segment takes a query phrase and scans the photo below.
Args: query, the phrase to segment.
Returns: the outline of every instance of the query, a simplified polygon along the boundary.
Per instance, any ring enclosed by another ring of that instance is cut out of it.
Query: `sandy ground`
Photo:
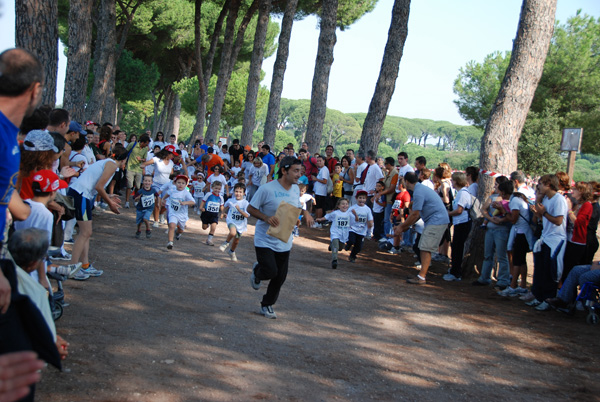
[[[263,289],[254,292],[249,283],[250,266],[256,260],[252,241],[254,228],[251,224],[237,251],[239,261],[235,264],[217,248],[201,244],[207,238],[195,213],[190,219],[187,231],[171,252],[166,249],[165,226],[154,230],[152,239],[135,240],[135,210],[124,210],[121,216],[106,212],[94,218],[91,258],[97,268],[104,270],[104,275],[84,282],[66,281],[65,289],[70,305],[57,323],[58,332],[71,343],[63,373],[48,367],[37,389],[38,401],[122,401],[341,400],[356,401],[371,400],[598,400],[600,393],[599,327],[586,324],[584,312],[572,317],[556,312],[538,312],[517,300],[498,297],[492,288],[472,287],[468,281],[448,283],[440,278],[447,268],[435,262],[426,286],[406,285],[406,276],[414,273],[412,252],[397,256],[377,251],[375,242],[368,242],[356,263],[347,262],[347,253],[341,253],[339,269],[331,270],[327,230],[301,228],[301,236],[294,241],[288,277],[275,308],[279,318],[271,321],[258,314]],[[220,223],[215,240],[217,246],[223,241],[226,227]]]

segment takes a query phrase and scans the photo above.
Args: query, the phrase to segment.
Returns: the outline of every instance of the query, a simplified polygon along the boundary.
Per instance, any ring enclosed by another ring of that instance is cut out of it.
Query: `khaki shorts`
[[[142,180],[143,174],[142,172],[133,172],[128,170],[126,175],[128,188],[134,188],[140,189]]]
[[[421,251],[436,252],[438,251],[439,244],[448,226],[446,223],[442,225],[425,225],[424,229],[419,242],[418,246]]]

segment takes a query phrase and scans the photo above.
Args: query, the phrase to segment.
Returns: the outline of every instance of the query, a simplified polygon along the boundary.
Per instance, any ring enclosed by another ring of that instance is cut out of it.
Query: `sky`
[[[485,56],[495,51],[512,50],[512,42],[516,34],[522,0],[412,0],[411,5],[408,32],[395,91],[387,115],[448,121],[457,124],[467,124],[460,116],[454,102],[453,84],[461,67],[471,60],[482,62]],[[360,112],[366,113],[373,94],[380,67],[390,22],[393,0],[379,0],[374,11],[364,16],[344,32],[338,31],[329,83],[327,107],[347,113]],[[310,99],[319,32],[315,16],[294,23],[282,97],[293,99]],[[563,23],[580,9],[587,14],[600,18],[600,0],[558,0],[556,18]],[[14,46],[14,1],[0,0],[0,51]],[[62,45],[59,51],[58,104],[62,103],[66,62]],[[263,61],[262,69],[267,73],[262,83],[269,89],[275,55]]]

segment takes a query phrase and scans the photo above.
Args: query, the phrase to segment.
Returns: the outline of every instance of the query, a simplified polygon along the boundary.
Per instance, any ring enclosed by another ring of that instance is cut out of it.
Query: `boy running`
[[[186,188],[188,181],[187,175],[178,175],[175,179],[175,184],[176,188],[173,190],[169,190],[163,200],[167,204],[168,210],[168,238],[167,249],[173,249],[173,238],[179,240],[185,228],[188,217],[188,206],[196,205],[191,194]]]
[[[346,252],[352,248],[349,258],[349,262],[355,262],[358,254],[361,251],[363,239],[367,233],[367,229],[373,228],[373,217],[371,209],[365,205],[367,200],[367,191],[363,190],[358,190],[356,196],[357,204],[353,205],[349,210],[351,212],[350,229],[348,241],[345,247]]]
[[[203,231],[210,227],[210,229],[206,244],[210,246],[214,246],[214,242],[212,241],[218,222],[219,216],[219,212],[222,212],[224,203],[223,197],[220,195],[222,187],[222,183],[219,181],[214,181],[211,185],[211,192],[207,192],[200,205],[202,227]]]
[[[229,254],[232,261],[237,261],[235,251],[242,235],[247,229],[247,219],[249,215],[247,211],[248,201],[244,199],[245,193],[245,185],[242,183],[236,183],[233,189],[234,197],[225,202],[224,210],[224,214],[226,214],[226,221],[229,232],[226,240],[219,248],[223,253],[229,246],[230,248]]]
[[[146,238],[151,238],[151,232],[149,220],[154,208],[158,190],[152,186],[153,182],[153,175],[144,175],[143,177],[142,188],[137,192],[137,196],[133,200],[137,203],[136,208],[136,216],[137,230],[135,235],[138,240],[141,236],[141,226],[143,222],[146,227]]]
[[[331,262],[332,269],[336,269],[338,264],[337,254],[341,246],[348,241],[350,224],[350,217],[351,213],[348,211],[349,207],[349,201],[344,198],[339,198],[335,210],[325,215],[325,217],[318,220],[323,221],[331,221],[330,233],[332,257],[332,264]]]

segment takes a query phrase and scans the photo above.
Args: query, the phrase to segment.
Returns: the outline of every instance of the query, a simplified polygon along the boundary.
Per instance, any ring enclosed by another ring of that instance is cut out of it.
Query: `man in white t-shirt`
[[[530,203],[534,203],[536,198],[534,190],[527,186],[525,176],[522,171],[515,171],[510,174],[510,180],[513,181],[515,192],[518,192],[526,196]]]
[[[324,216],[324,211],[328,209],[329,206],[327,188],[327,180],[329,176],[329,171],[325,164],[325,160],[322,155],[316,158],[316,164],[319,171],[316,177],[313,175],[311,179],[315,182],[313,188],[315,196],[316,202],[316,214],[315,218],[318,219]]]
[[[372,209],[372,205],[371,198],[375,191],[375,186],[378,181],[384,178],[381,168],[377,165],[376,160],[376,155],[375,151],[371,150],[367,152],[366,163],[370,166],[366,174],[364,182],[364,190],[367,191],[368,197],[367,205]]]
[[[414,170],[408,163],[408,154],[405,152],[401,152],[397,154],[399,176],[403,178],[408,172],[414,172]],[[397,185],[396,192],[396,193],[400,193],[399,185],[398,187]],[[400,183],[400,181],[397,182]]]
[[[366,178],[366,174],[365,169],[369,169],[369,166],[365,160],[365,156],[364,152],[360,151],[356,153],[356,162],[355,164],[356,168],[356,172],[354,185],[355,193],[359,190],[364,189],[364,182]]]
[[[269,227],[278,227],[281,223],[275,215],[282,200],[296,207],[300,207],[298,181],[301,175],[301,162],[293,157],[286,156],[280,161],[280,178],[267,183],[259,187],[247,208],[248,213],[258,219],[256,223],[254,241],[257,259],[253,267],[250,279],[251,285],[255,290],[260,289],[261,281],[270,280],[267,291],[262,300],[260,313],[266,317],[274,319],[276,315],[272,306],[276,303],[282,286],[286,279],[288,269],[289,255],[292,247],[293,237],[290,230],[289,239],[285,242],[266,233]],[[307,226],[312,226],[313,220],[310,214],[304,214]]]

